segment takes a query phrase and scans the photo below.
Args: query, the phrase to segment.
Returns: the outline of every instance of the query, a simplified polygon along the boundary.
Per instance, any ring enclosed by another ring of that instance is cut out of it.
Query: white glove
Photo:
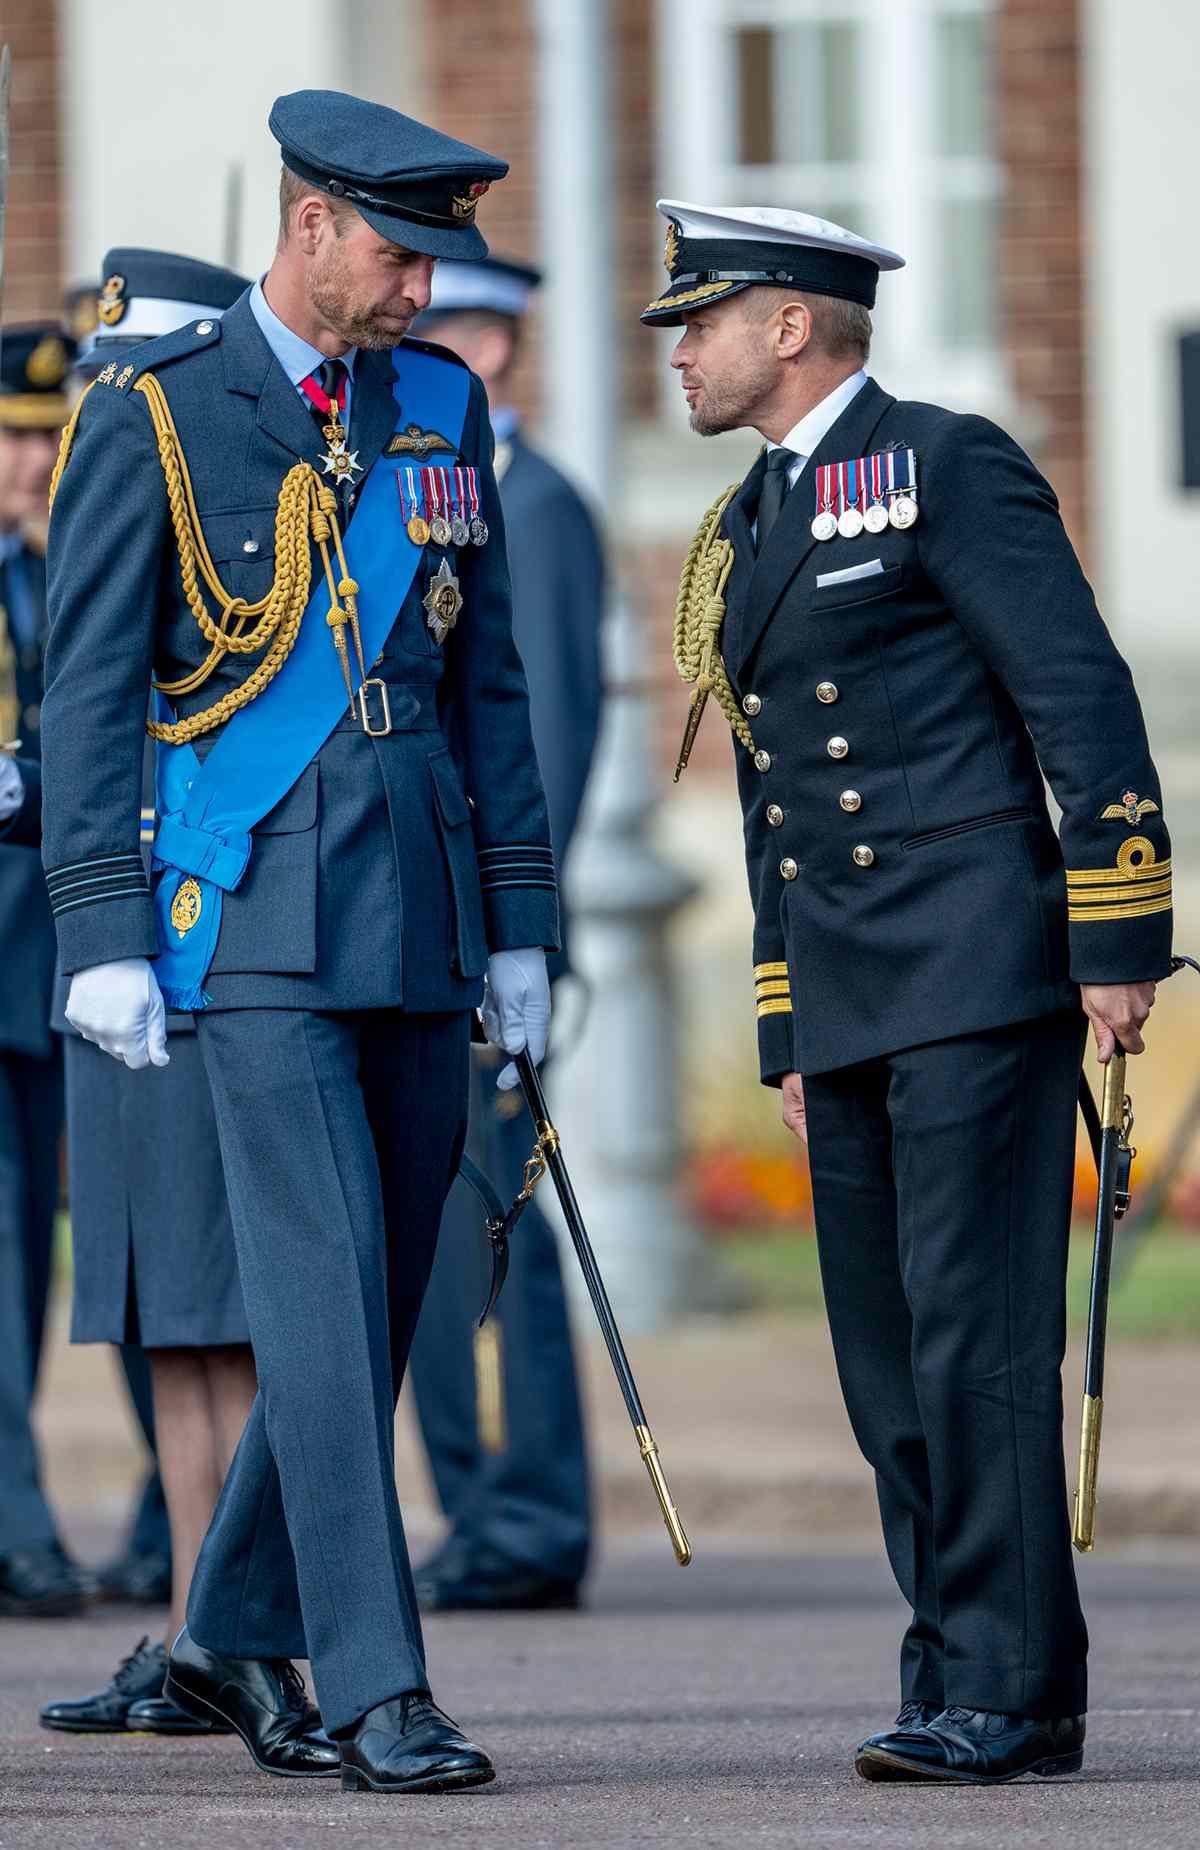
[[[488,1041],[512,1055],[527,1050],[535,1066],[543,1060],[546,1051],[550,1017],[550,992],[545,953],[540,947],[498,952],[489,957],[481,1017]],[[511,1090],[519,1084],[515,1064],[505,1065],[497,1081],[498,1089]]]
[[[0,752],[0,825],[6,823],[20,809],[24,799],[24,783],[19,767],[11,757]]]
[[[79,971],[72,977],[65,1011],[68,1022],[85,1038],[135,1071],[149,1064],[161,1067],[168,1065],[165,1005],[151,963],[142,956],[108,962]]]

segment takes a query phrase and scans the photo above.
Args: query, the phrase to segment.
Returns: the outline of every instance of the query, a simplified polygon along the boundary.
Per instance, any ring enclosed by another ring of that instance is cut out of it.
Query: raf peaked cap
[[[4,328],[0,345],[0,428],[48,430],[63,426],[70,413],[70,403],[64,387],[75,353],[75,341],[56,323],[38,323]]]
[[[670,281],[665,292],[645,308],[640,319],[652,325],[681,325],[683,315],[756,285],[793,286],[802,291],[850,300],[869,308],[874,307],[879,271],[902,268],[904,258],[828,221],[806,213],[766,207],[704,207],[673,200],[659,200],[656,207],[669,221],[664,259]]]
[[[414,326],[419,333],[421,323],[432,323],[444,317],[464,312],[482,312],[518,318],[526,313],[532,295],[542,282],[542,273],[532,266],[509,259],[490,255],[482,260],[466,262],[444,260],[438,264],[433,274],[430,305]]]
[[[76,369],[85,374],[138,345],[198,319],[217,319],[250,286],[248,279],[224,267],[174,253],[150,249],[123,247],[110,250],[103,260],[104,281],[98,297],[98,324],[92,337],[81,345]]]
[[[375,231],[393,243],[436,257],[483,258],[488,247],[475,225],[476,207],[493,183],[506,175],[509,164],[390,109],[340,92],[305,90],[276,99],[268,124],[280,147],[284,166],[315,188],[348,200]]]

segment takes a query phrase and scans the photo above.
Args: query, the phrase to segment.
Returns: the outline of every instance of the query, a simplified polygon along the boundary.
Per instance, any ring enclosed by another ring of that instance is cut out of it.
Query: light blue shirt
[[[300,382],[314,373],[328,357],[289,328],[275,313],[268,303],[260,280],[254,283],[249,300],[249,306],[259,328],[277,360],[301,397],[310,402],[301,390]],[[345,425],[349,429],[351,398],[357,349],[352,346],[341,358],[348,374],[345,413]]]

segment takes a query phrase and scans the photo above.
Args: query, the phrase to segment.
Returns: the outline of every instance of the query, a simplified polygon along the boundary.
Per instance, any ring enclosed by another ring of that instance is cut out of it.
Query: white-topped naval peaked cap
[[[879,272],[904,267],[903,257],[817,215],[780,208],[757,206],[705,206],[678,200],[660,199],[656,208],[669,220],[665,259],[670,281],[667,291],[643,311],[642,319],[657,324],[679,324],[683,311],[716,301],[757,284],[788,285],[873,306]]]

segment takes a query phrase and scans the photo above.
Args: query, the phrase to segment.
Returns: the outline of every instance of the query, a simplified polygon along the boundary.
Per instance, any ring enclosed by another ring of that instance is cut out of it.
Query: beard
[[[320,263],[309,269],[308,291],[312,303],[324,324],[349,345],[369,351],[390,350],[398,345],[407,331],[409,321],[398,327],[399,317],[394,309],[387,309],[355,298],[338,242],[334,242]]]
[[[753,425],[755,412],[776,381],[775,363],[765,356],[743,355],[737,369],[703,381],[701,400],[691,409],[689,422],[693,433],[708,437]]]

